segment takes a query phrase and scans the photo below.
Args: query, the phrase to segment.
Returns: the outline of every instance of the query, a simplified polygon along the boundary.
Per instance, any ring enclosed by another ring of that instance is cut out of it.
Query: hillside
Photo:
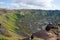
[[[20,40],[24,38],[25,37],[29,37],[32,33],[37,31],[41,29],[44,29],[46,25],[50,22],[54,24],[59,24],[60,22],[60,11],[58,10],[10,10],[4,9],[0,9],[0,24],[2,24],[2,28],[3,26],[5,30],[6,28],[6,33],[5,31],[4,35],[1,35],[0,33],[0,39],[3,40],[1,39],[6,40],[4,39],[9,40],[19,40],[20,38]]]

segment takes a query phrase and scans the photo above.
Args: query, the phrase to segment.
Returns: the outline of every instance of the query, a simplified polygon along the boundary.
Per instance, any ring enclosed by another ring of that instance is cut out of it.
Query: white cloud
[[[11,3],[10,5],[16,7],[20,7],[19,4],[15,3]]]
[[[55,6],[54,2],[53,4],[54,0],[13,0],[11,4],[10,2],[8,5],[8,8],[17,9],[56,9],[58,7],[56,6]],[[3,2],[0,3],[1,4],[3,4]],[[6,4],[7,4],[7,3],[6,2]]]
[[[5,2],[0,2],[0,4],[5,4]]]
[[[18,0],[20,1],[14,0],[14,3],[16,3],[11,5],[14,6],[17,8],[17,7],[23,9],[50,9],[55,8],[55,5],[53,3],[54,0]]]
[[[24,3],[11,3],[10,6],[17,9],[42,9],[42,7],[34,5],[32,5]]]

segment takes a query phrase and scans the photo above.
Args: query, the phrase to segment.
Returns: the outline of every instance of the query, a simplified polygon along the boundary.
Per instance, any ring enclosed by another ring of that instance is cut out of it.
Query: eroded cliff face
[[[60,26],[59,24],[57,34],[58,40],[60,40]]]

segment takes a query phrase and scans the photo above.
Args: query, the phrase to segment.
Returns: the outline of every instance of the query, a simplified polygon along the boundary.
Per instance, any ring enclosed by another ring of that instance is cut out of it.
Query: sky
[[[0,8],[1,8],[14,9],[37,9],[50,10],[60,10],[60,0],[0,0]]]

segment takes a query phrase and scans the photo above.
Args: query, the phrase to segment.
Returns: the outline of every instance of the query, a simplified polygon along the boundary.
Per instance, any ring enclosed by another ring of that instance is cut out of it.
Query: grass
[[[15,33],[15,32],[19,30],[20,32],[21,28],[20,28],[16,26],[16,21],[23,16],[18,13],[9,13],[5,15],[0,15],[0,19],[1,19],[0,22],[4,28],[6,28],[6,30],[8,30],[9,33],[6,34],[8,34],[11,35],[11,37],[7,37],[3,35],[0,35],[0,40],[18,40],[18,39],[22,39],[23,37]],[[17,30],[16,29],[17,29]],[[16,31],[15,31],[16,30]]]
[[[4,28],[6,28],[7,31],[8,29],[8,33],[7,34],[12,36],[10,37],[8,37],[4,35],[0,35],[1,40],[16,40],[20,39],[20,40],[24,38],[22,36],[15,33],[15,32],[19,31],[18,32],[22,30],[22,28],[18,26],[17,26],[16,22],[22,18],[23,17],[24,17],[25,16],[21,15],[18,13],[9,13],[5,15],[0,15],[0,19],[2,19],[0,22]],[[27,29],[24,29],[24,31],[27,35],[28,34],[27,31],[28,33]],[[25,17],[28,17],[29,18],[33,15],[26,15]],[[39,38],[35,38],[32,40],[39,40]],[[29,32],[30,32],[30,31],[29,30]]]
[[[0,36],[0,40],[7,40],[7,38],[5,36],[1,35]]]

